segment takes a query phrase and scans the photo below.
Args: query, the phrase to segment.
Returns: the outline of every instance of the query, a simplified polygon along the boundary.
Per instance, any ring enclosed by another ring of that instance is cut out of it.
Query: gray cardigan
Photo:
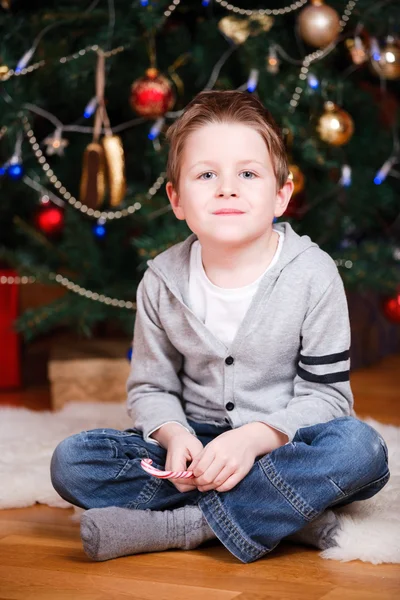
[[[299,236],[287,222],[273,225],[285,233],[282,251],[276,264],[266,272],[231,345],[227,347],[209,331],[188,306],[189,259],[191,245],[198,237],[194,234],[147,262],[148,267],[138,287],[131,368],[127,384],[127,408],[135,426],[147,442],[158,444],[149,434],[168,421],[177,421],[195,435],[187,420],[235,428],[251,422],[261,421],[287,434],[290,442],[299,428],[353,414],[353,398],[349,378],[350,327],[347,303],[342,280],[333,259],[307,236]]]

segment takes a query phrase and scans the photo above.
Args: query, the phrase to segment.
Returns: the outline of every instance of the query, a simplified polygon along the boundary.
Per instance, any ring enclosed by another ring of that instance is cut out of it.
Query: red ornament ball
[[[46,234],[53,235],[61,232],[64,226],[64,216],[63,212],[60,208],[52,206],[41,206],[38,210],[35,216],[35,224],[42,232]]]
[[[391,322],[396,323],[400,323],[400,290],[395,297],[391,297],[387,298],[383,301],[383,311],[385,315]]]
[[[160,74],[158,70],[154,68],[148,68],[144,77],[139,78],[132,84],[131,89],[130,104],[133,110],[139,115],[148,118],[157,118],[163,115],[173,107],[176,99],[171,83],[167,78]]]

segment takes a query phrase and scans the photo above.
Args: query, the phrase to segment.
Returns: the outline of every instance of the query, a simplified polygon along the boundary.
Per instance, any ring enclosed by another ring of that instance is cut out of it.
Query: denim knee
[[[55,449],[51,458],[50,473],[52,485],[59,495],[68,501],[71,501],[71,492],[72,488],[76,489],[77,483],[74,479],[74,464],[76,464],[78,456],[82,457],[82,432],[68,437],[60,442]]]
[[[372,479],[379,479],[388,473],[388,450],[385,442],[378,432],[371,426],[355,417],[342,417],[332,422],[337,421],[336,425],[342,437],[342,442],[340,450],[343,450],[347,463],[350,456],[357,463],[357,469],[361,472],[369,472]]]

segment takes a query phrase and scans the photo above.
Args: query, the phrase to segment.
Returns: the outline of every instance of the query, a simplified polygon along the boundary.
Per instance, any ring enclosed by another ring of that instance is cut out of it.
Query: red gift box
[[[21,367],[20,340],[19,336],[13,328],[14,322],[18,315],[18,284],[12,283],[0,283],[0,388],[11,388],[20,387],[21,383]],[[11,270],[0,270],[0,279],[6,277],[14,277],[18,274]]]

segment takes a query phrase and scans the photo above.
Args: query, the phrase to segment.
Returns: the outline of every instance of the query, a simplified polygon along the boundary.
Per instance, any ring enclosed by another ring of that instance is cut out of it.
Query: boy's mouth
[[[226,208],[222,209],[218,209],[220,210],[214,212],[213,214],[218,215],[227,215],[240,214],[244,214],[244,212],[237,209],[231,208]]]

